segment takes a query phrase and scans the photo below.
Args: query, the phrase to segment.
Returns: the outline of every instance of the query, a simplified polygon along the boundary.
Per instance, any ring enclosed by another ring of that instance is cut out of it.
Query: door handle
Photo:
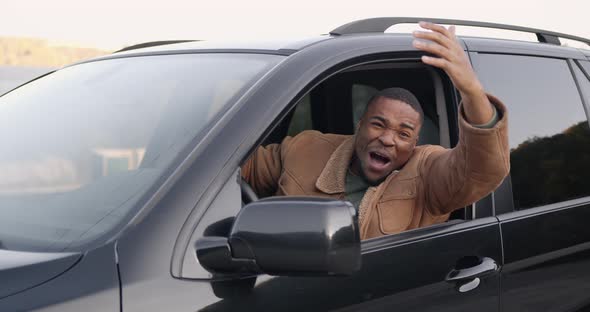
[[[455,268],[447,274],[445,281],[451,283],[456,283],[458,292],[466,292],[475,288],[479,285],[481,277],[498,271],[498,266],[492,258],[486,257],[481,258],[472,256],[473,257],[465,257],[459,260]]]
[[[483,257],[477,262],[481,262],[471,266],[463,267],[466,265],[461,265],[461,268],[456,268],[451,271],[447,275],[445,279],[448,282],[457,282],[484,276],[494,272],[498,270],[498,267],[495,261],[491,258],[487,257]],[[470,258],[469,260],[473,261],[472,259],[478,257],[466,257],[462,259]]]

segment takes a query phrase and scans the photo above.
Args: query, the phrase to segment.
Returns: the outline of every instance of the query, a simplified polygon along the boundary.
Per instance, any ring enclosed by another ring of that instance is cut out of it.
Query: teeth
[[[371,154],[373,154],[373,157],[378,159],[378,160],[383,162],[384,163],[388,163],[390,161],[389,158],[381,154],[376,152],[372,152]]]

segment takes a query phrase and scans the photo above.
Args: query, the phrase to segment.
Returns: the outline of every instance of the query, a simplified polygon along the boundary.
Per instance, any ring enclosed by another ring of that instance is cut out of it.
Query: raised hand
[[[469,59],[459,42],[455,34],[455,27],[451,25],[448,29],[443,26],[428,22],[420,22],[419,25],[423,28],[431,31],[415,31],[412,35],[416,38],[413,43],[416,48],[434,55],[435,56],[422,56],[422,61],[426,64],[437,67],[445,71],[461,94],[465,110],[466,116],[469,122],[476,124],[483,124],[489,121],[492,117],[493,111],[485,94],[482,86],[470,63]]]

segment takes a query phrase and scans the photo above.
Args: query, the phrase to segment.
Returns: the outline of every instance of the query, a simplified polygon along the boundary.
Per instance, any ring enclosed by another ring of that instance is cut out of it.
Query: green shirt
[[[346,175],[345,192],[345,199],[353,204],[358,213],[360,203],[366,191],[370,185],[361,177],[353,174],[349,169]]]

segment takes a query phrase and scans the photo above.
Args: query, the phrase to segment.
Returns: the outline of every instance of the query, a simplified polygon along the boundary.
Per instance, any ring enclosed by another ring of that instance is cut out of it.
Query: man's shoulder
[[[293,137],[293,144],[301,145],[305,146],[309,145],[322,144],[327,144],[334,148],[338,147],[343,142],[347,139],[351,137],[350,135],[330,134],[326,134],[315,130],[306,130]]]
[[[313,194],[316,190],[316,182],[334,153],[346,140],[352,137],[348,135],[325,134],[318,131],[304,131],[291,138],[288,145],[284,146],[282,162],[284,171],[288,173],[290,179],[294,179],[306,194]],[[289,183],[284,180],[283,183]]]
[[[440,145],[433,145],[427,144],[425,145],[421,145],[416,147],[414,151],[414,155],[412,156],[422,157],[427,156],[433,153],[442,152],[450,150]]]
[[[402,178],[408,178],[417,177],[420,171],[420,167],[423,166],[425,161],[431,156],[448,151],[448,149],[443,147],[439,145],[420,145],[415,148],[411,157],[408,161],[404,166],[399,176]]]

